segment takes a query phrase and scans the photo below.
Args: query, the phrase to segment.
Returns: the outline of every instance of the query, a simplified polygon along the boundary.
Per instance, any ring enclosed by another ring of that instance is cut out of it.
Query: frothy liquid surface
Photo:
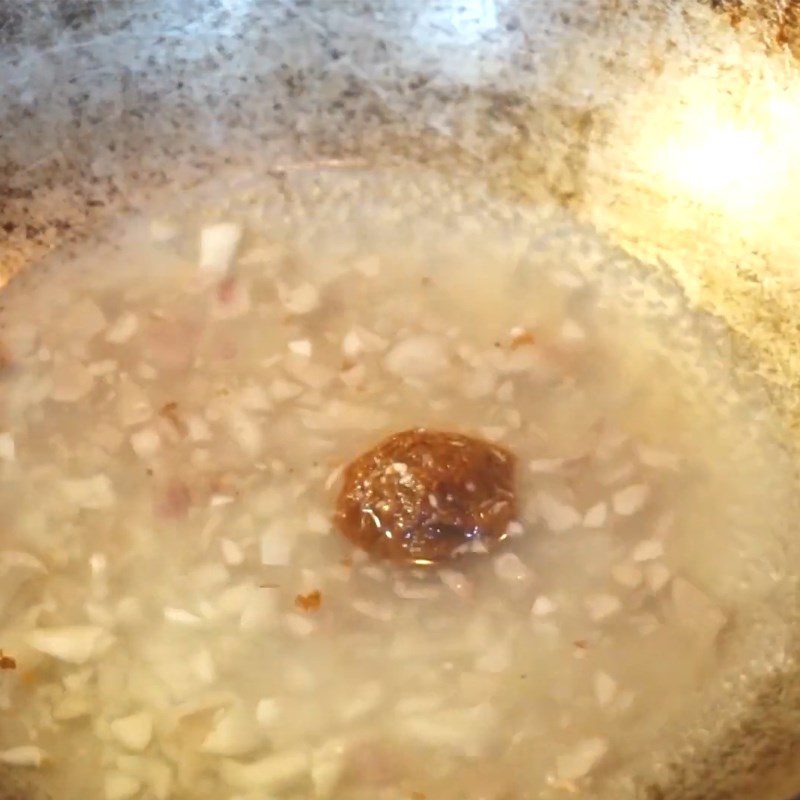
[[[16,665],[0,672],[0,758],[61,797],[158,798],[398,798],[521,800],[603,789],[638,764],[685,714],[766,613],[781,583],[791,471],[757,395],[742,395],[716,342],[704,343],[674,298],[634,279],[585,233],[546,221],[512,239],[478,226],[385,220],[383,228],[358,206],[316,230],[289,201],[282,212],[241,202],[148,225],[132,222],[114,246],[100,246],[71,264],[61,263],[36,291],[12,285],[0,335],[8,361],[0,382],[0,648]],[[502,546],[488,555],[474,554],[435,570],[400,567],[370,559],[333,530],[332,517],[342,465],[392,432],[420,426],[477,435],[509,448],[518,458],[519,517]]]

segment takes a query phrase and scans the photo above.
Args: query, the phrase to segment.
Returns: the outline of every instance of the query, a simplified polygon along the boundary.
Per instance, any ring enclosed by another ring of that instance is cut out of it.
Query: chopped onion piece
[[[668,567],[661,563],[651,563],[646,565],[644,569],[645,575],[645,580],[649,589],[653,592],[658,592],[668,583],[671,577],[671,573]]]
[[[585,284],[585,279],[581,276],[575,273],[564,270],[553,272],[550,276],[554,284],[567,289],[577,289],[582,288]]]
[[[140,776],[142,780],[146,783],[156,800],[169,800],[172,794],[174,780],[170,766],[158,759],[132,755],[120,755],[115,760],[115,766],[123,773]]]
[[[622,516],[629,516],[635,514],[643,508],[648,499],[650,494],[650,490],[648,486],[643,484],[633,484],[615,493],[613,497],[613,507],[615,512]]]
[[[196,628],[203,627],[204,621],[201,617],[184,609],[178,608],[168,607],[164,609],[164,618],[168,621],[177,624]]]
[[[530,570],[515,553],[507,552],[494,557],[494,569],[495,573],[501,580],[513,583],[518,583],[526,581],[530,579],[532,574]]]
[[[103,360],[95,361],[88,364],[87,368],[91,375],[95,377],[100,377],[109,375],[116,372],[118,369],[118,362],[112,359],[105,359]]]
[[[237,616],[241,614],[244,608],[252,597],[258,593],[259,589],[250,583],[244,582],[226,588],[221,594],[217,603],[218,610],[227,616]]]
[[[327,365],[307,359],[289,359],[286,363],[286,369],[290,376],[310,388],[317,390],[322,390],[332,382],[337,375],[337,372]]]
[[[443,568],[438,571],[439,577],[443,584],[449,588],[455,594],[462,599],[467,599],[471,597],[473,592],[473,587],[469,580],[462,572],[450,569]]]
[[[227,416],[226,422],[228,430],[231,436],[249,457],[254,458],[259,454],[263,446],[263,439],[262,426],[251,416],[245,412],[234,408]]]
[[[293,542],[291,538],[281,525],[273,522],[268,529],[260,535],[260,551],[261,563],[265,565],[284,566],[290,563]]]
[[[395,711],[398,715],[403,716],[423,714],[440,708],[443,704],[443,700],[440,696],[427,694],[403,696],[395,703]]]
[[[562,469],[569,459],[561,458],[543,458],[529,461],[528,466],[530,472],[534,474],[558,474]]]
[[[107,571],[108,565],[108,559],[103,553],[93,553],[89,559],[89,563],[93,578],[96,579],[102,579]]]
[[[307,339],[302,339],[300,340],[294,340],[289,342],[288,346],[291,353],[304,358],[310,358],[312,354],[313,350],[311,341]]]
[[[484,752],[494,736],[498,720],[496,711],[488,704],[482,704],[471,708],[444,710],[418,716],[400,717],[396,726],[399,733],[407,735],[417,744],[446,748],[467,756],[477,756]]]
[[[29,322],[20,322],[3,328],[3,351],[6,357],[13,361],[24,358],[32,353],[37,343],[39,337],[39,333],[36,326]]]
[[[636,545],[631,555],[633,561],[638,562],[652,561],[661,557],[664,553],[664,545],[662,541],[657,539],[651,539],[647,540],[643,540]]]
[[[192,442],[200,442],[210,440],[211,436],[211,430],[204,418],[196,414],[192,414],[187,417],[185,421],[187,426],[189,437]]]
[[[620,611],[622,604],[619,598],[613,595],[607,594],[599,594],[588,597],[585,602],[586,607],[592,620],[596,621],[600,621],[604,620]]]
[[[350,330],[344,337],[342,344],[342,352],[349,358],[357,358],[364,350],[364,344],[357,330]]]
[[[214,683],[217,678],[217,672],[213,657],[208,649],[204,648],[196,653],[189,661],[189,665],[194,675],[204,684],[209,685]]]
[[[119,623],[125,626],[135,626],[141,624],[144,620],[144,612],[141,600],[137,597],[128,596],[120,599],[117,604],[116,611],[116,615]]]
[[[680,464],[680,458],[675,454],[640,444],[636,447],[640,462],[646,466],[658,469],[664,469],[677,470]]]
[[[536,502],[538,510],[547,527],[554,532],[564,532],[581,524],[583,518],[577,509],[546,492],[539,492],[536,496]]]
[[[613,677],[602,671],[598,671],[594,678],[594,693],[598,703],[602,707],[608,706],[613,700],[617,694],[618,686],[617,682]]]
[[[583,526],[587,528],[599,528],[606,524],[608,510],[606,502],[599,502],[586,511],[583,521]]]
[[[63,493],[68,500],[81,508],[95,510],[109,508],[115,503],[116,497],[113,486],[107,475],[99,474],[85,479],[73,479],[63,480],[61,484]]]
[[[377,708],[384,695],[384,689],[380,682],[375,680],[363,683],[348,696],[340,711],[340,718],[346,722],[351,722],[368,714]]]
[[[204,594],[211,590],[218,589],[227,582],[230,576],[228,571],[225,566],[219,563],[214,562],[202,564],[195,569],[191,575],[192,583]]]
[[[438,586],[401,580],[396,580],[394,584],[394,591],[400,598],[411,600],[428,600],[437,598],[440,594],[440,590]]]
[[[352,608],[360,614],[374,620],[381,622],[390,622],[394,616],[394,611],[390,605],[364,599],[358,598],[352,601]]]
[[[0,460],[2,460],[10,462],[15,460],[16,456],[15,442],[13,434],[9,432],[0,433]]]
[[[258,587],[250,596],[241,612],[240,623],[240,628],[245,631],[264,630],[274,625],[278,619],[278,603],[277,590]]]
[[[367,371],[365,365],[360,362],[347,369],[343,369],[338,376],[344,384],[350,388],[357,388],[363,385],[367,375]]]
[[[281,303],[290,313],[298,316],[307,314],[316,309],[320,303],[320,297],[319,292],[313,284],[306,282],[292,288],[279,284],[278,288],[278,292]]]
[[[643,579],[642,570],[634,564],[629,562],[622,562],[612,568],[611,573],[614,580],[621,585],[632,589],[638,587],[641,583]]]
[[[2,579],[0,583],[5,583],[7,579],[7,572],[18,569],[45,574],[48,572],[47,568],[41,560],[34,556],[23,551],[9,550],[0,550],[0,576]]]
[[[105,800],[129,800],[136,795],[140,791],[142,784],[140,780],[130,775],[117,771],[113,771],[106,774],[104,784]]]
[[[475,662],[475,669],[480,672],[484,672],[497,674],[505,672],[510,666],[511,662],[511,651],[507,644],[503,642],[495,642],[484,648]]]
[[[145,422],[152,416],[153,410],[147,395],[139,385],[127,379],[120,381],[118,400],[118,413],[123,426],[131,426],[140,424]]]
[[[566,319],[562,325],[560,331],[560,336],[563,341],[575,344],[583,342],[586,338],[586,334],[583,328],[578,323],[571,319]]]
[[[100,626],[68,626],[56,628],[43,628],[31,631],[26,637],[28,644],[34,649],[63,661],[75,664],[82,664],[106,651],[113,642],[113,637]]]
[[[199,266],[201,271],[216,274],[223,274],[228,271],[233,261],[242,233],[241,225],[231,222],[224,222],[204,227],[200,232],[200,241]]]
[[[467,378],[464,384],[463,391],[466,398],[473,400],[480,399],[488,396],[494,389],[497,377],[495,372],[487,368],[479,368],[472,372]]]
[[[220,541],[220,547],[224,562],[231,566],[238,566],[244,563],[245,559],[245,553],[241,546],[236,542],[228,538],[222,538]]]
[[[69,721],[81,718],[90,714],[93,710],[93,706],[88,696],[84,694],[67,694],[58,702],[54,705],[53,712],[53,718],[58,721]]]
[[[87,367],[79,361],[75,360],[58,363],[55,367],[52,376],[52,387],[51,396],[54,401],[68,403],[74,402],[82,398],[90,392],[94,384],[94,377]]]
[[[240,394],[240,401],[242,406],[248,410],[257,411],[267,411],[273,406],[266,390],[262,385],[256,384],[252,384],[245,387]]]
[[[725,625],[727,621],[725,613],[703,592],[685,579],[678,577],[672,581],[672,602],[677,621],[685,628],[713,640]]]
[[[106,605],[90,602],[84,604],[87,620],[93,624],[106,627],[112,626],[114,622],[114,616],[111,610]],[[104,596],[107,592],[104,582],[99,585],[103,587],[99,593]]]
[[[152,428],[144,428],[133,433],[130,437],[131,446],[135,454],[142,460],[148,460],[154,456],[160,448],[161,444],[161,439],[157,431]]]
[[[369,278],[376,277],[380,274],[381,268],[381,261],[379,256],[375,255],[368,255],[360,258],[354,262],[354,269],[365,277]]]
[[[78,692],[87,690],[91,683],[94,673],[93,667],[85,667],[82,669],[70,672],[62,677],[62,682],[67,691],[72,692]]]
[[[443,341],[437,337],[423,334],[409,337],[396,344],[386,355],[385,363],[388,371],[406,379],[415,379],[428,378],[441,374],[446,371],[449,362]]]
[[[97,304],[89,298],[83,298],[74,304],[68,311],[62,321],[65,330],[69,331],[70,336],[83,339],[90,339],[106,327],[107,321],[103,312]]]
[[[346,765],[345,757],[346,749],[345,744],[337,739],[326,743],[312,752],[311,769],[311,777],[315,800],[327,800],[331,798],[344,773]]]
[[[40,768],[47,758],[47,754],[39,747],[31,745],[23,745],[0,751],[0,763],[13,766]]]
[[[644,613],[629,618],[635,629],[641,636],[648,636],[660,627],[660,621],[654,614]]]
[[[136,752],[141,752],[148,746],[151,740],[153,731],[153,720],[151,715],[145,711],[116,719],[110,723],[110,730],[115,739],[127,749]]]
[[[511,380],[507,380],[498,387],[495,395],[498,401],[502,403],[509,403],[513,401],[514,385]],[[514,412],[519,413],[516,409],[513,409]],[[536,462],[531,462],[532,464]]]
[[[329,533],[331,526],[331,520],[324,514],[317,510],[310,510],[307,515],[307,528],[310,533],[318,535],[323,535]]]
[[[258,703],[256,707],[256,719],[259,725],[265,729],[270,729],[277,723],[280,717],[280,703],[274,698],[262,698]]]
[[[230,705],[235,701],[235,697],[228,691],[218,690],[214,691],[207,691],[172,708],[170,715],[170,722],[174,727],[190,717]]]
[[[316,628],[316,624],[308,615],[293,613],[284,614],[284,623],[287,630],[296,637],[305,638],[314,632]]]
[[[299,384],[287,380],[283,378],[277,378],[271,382],[269,390],[272,397],[275,401],[280,402],[292,399],[298,396],[302,393],[303,389]]]
[[[310,767],[310,758],[305,750],[296,750],[276,753],[258,761],[243,763],[228,759],[221,761],[220,774],[223,780],[233,788],[245,791],[255,789],[277,792],[289,789],[307,777]]]
[[[561,780],[576,780],[586,776],[608,751],[608,741],[601,738],[592,738],[581,741],[571,750],[558,756],[556,762],[556,772]]]
[[[381,352],[388,348],[390,343],[387,339],[373,331],[360,326],[353,329],[357,332],[362,345],[364,352]]]
[[[115,344],[122,344],[130,340],[137,332],[139,325],[138,318],[131,312],[123,312],[112,325],[108,330],[105,338],[109,342]]]
[[[532,616],[537,617],[541,617],[549,615],[555,612],[557,608],[557,604],[550,598],[541,594],[536,599],[533,604],[531,611]]]
[[[354,403],[335,400],[330,402],[324,411],[320,413],[306,412],[303,416],[306,427],[312,430],[321,431],[335,431],[340,432],[345,429],[360,430],[376,430],[386,426],[388,417],[387,413],[371,405]]]
[[[254,751],[263,744],[264,736],[253,714],[248,712],[240,705],[235,705],[221,715],[201,744],[201,750],[206,753],[225,756],[244,756]]]
[[[150,221],[149,228],[151,240],[157,243],[164,243],[174,238],[178,233],[178,229],[176,225],[167,219],[161,218],[155,218]]]

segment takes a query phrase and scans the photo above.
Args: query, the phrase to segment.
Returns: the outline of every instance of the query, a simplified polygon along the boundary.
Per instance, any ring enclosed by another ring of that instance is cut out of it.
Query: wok
[[[45,267],[29,269],[55,248],[70,248],[103,231],[119,214],[178,197],[216,175],[218,189],[257,175],[279,182],[298,172],[398,170],[413,182],[418,171],[434,173],[453,188],[479,185],[482,198],[524,208],[541,203],[556,204],[654,272],[677,284],[693,308],[723,321],[741,372],[762,382],[786,426],[786,447],[794,453],[800,420],[797,318],[800,280],[800,72],[795,54],[797,16],[789,4],[576,0],[342,0],[336,4],[306,0],[0,0],[0,277],[24,281],[29,271],[46,280]],[[797,605],[798,551],[788,548],[786,638],[770,653],[755,653],[741,664],[737,679],[716,687],[703,715],[698,715],[651,770],[630,774],[630,790],[640,798],[753,798],[786,800],[800,789],[800,616]],[[37,795],[0,771],[0,799]]]

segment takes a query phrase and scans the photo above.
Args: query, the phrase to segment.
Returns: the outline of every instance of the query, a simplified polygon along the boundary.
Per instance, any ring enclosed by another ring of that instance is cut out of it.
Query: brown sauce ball
[[[346,467],[336,512],[336,523],[341,532],[356,545],[373,555],[400,563],[426,565],[437,564],[467,552],[485,552],[505,538],[509,523],[516,518],[516,502],[514,485],[515,457],[505,449],[480,439],[459,434],[416,429],[397,433],[358,457]]]

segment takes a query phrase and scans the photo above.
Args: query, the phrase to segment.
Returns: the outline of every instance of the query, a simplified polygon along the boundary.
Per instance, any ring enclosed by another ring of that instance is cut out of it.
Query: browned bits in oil
[[[186,423],[180,418],[177,402],[172,401],[164,404],[160,410],[160,415],[170,422],[178,433],[182,436],[186,436],[188,432]]]
[[[522,329],[524,330],[515,331],[512,335],[510,343],[510,349],[514,350],[527,345],[532,345],[536,343],[535,337],[532,332]]]
[[[295,605],[300,609],[306,612],[313,612],[319,610],[321,603],[321,594],[319,590],[315,590],[306,595],[298,594],[295,599]]]
[[[10,349],[0,340],[0,373],[10,369],[13,364],[13,359]]]
[[[1,649],[0,652],[0,670],[9,670],[16,669],[17,665],[16,661],[13,657],[5,655]]]
[[[376,556],[401,563],[425,565],[436,564],[466,552],[488,550],[505,538],[508,524],[516,517],[516,506],[514,486],[515,457],[505,449],[480,439],[459,434],[415,429],[396,434],[357,458],[346,467],[337,506],[336,521],[341,532],[356,545]]]

